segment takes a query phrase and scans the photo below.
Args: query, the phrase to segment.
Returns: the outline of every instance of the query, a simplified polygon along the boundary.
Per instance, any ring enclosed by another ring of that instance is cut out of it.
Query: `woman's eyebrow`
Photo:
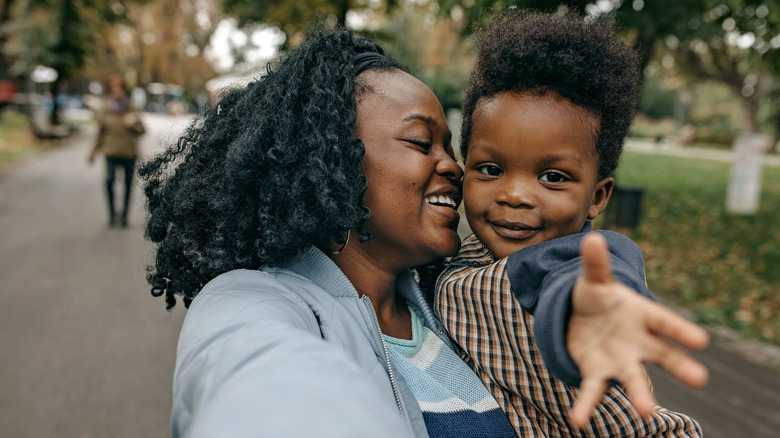
[[[403,119],[404,123],[405,122],[416,120],[419,120],[433,126],[437,126],[437,124],[436,120],[429,116],[422,114],[416,113],[408,116]]]
[[[421,121],[437,129],[439,126],[438,122],[432,117],[422,114],[416,113],[408,116],[403,119],[404,122],[407,122],[417,120]],[[452,132],[447,127],[447,131],[444,137],[445,143],[449,143],[452,138]]]

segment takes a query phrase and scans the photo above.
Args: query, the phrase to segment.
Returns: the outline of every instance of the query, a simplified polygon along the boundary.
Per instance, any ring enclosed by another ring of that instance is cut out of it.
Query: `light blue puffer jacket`
[[[173,388],[172,437],[410,437],[428,437],[419,406],[403,379],[391,370],[372,305],[367,298],[362,298],[336,265],[318,249],[311,247],[285,268],[264,267],[257,271],[235,270],[219,276],[207,284],[192,303],[187,313],[179,340]],[[406,299],[422,310],[425,324],[452,346],[409,271],[399,277],[397,289]]]

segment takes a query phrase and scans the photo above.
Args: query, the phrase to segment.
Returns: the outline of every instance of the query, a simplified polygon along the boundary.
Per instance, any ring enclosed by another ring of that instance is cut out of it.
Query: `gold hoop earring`
[[[336,250],[331,252],[332,255],[337,255],[341,253],[346,247],[349,241],[350,237],[351,230],[348,230],[347,236],[344,243],[342,244],[340,248]]]

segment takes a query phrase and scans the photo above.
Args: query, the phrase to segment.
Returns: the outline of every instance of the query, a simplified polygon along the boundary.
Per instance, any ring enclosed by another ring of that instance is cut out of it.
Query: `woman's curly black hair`
[[[599,117],[600,125],[596,147],[599,155],[599,178],[613,176],[618,164],[624,141],[634,117],[641,83],[636,54],[617,38],[614,24],[604,19],[584,18],[574,14],[561,15],[508,10],[489,19],[485,28],[479,33],[477,58],[464,99],[461,150],[464,161],[467,155],[473,115],[481,100],[505,91],[537,94],[554,93],[578,106],[583,107]]]
[[[359,228],[362,242],[370,237],[361,228],[370,214],[362,199],[368,183],[360,169],[365,147],[355,134],[356,98],[370,89],[357,78],[353,70],[355,54],[382,51],[373,41],[354,36],[347,30],[314,35],[279,61],[276,67],[246,87],[226,94],[215,108],[191,124],[178,142],[140,168],[139,173],[144,181],[149,215],[145,236],[159,246],[147,276],[154,296],[164,296],[169,309],[176,304],[175,295],[182,295],[186,307],[204,285],[219,274],[238,268],[255,269],[265,264],[284,264],[309,245],[342,239],[347,229]],[[371,63],[370,70],[408,70],[389,57]]]

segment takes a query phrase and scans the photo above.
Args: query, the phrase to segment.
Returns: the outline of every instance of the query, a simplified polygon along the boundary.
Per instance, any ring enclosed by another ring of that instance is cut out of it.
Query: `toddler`
[[[465,214],[474,235],[466,239],[459,254],[449,261],[436,286],[435,306],[437,313],[463,351],[466,359],[492,392],[520,436],[701,436],[699,425],[688,416],[657,407],[645,418],[636,411],[621,386],[609,386],[591,418],[573,416],[571,407],[580,394],[576,388],[581,382],[575,363],[557,363],[541,357],[536,343],[567,336],[548,327],[533,327],[534,314],[558,306],[569,306],[583,265],[579,248],[594,219],[605,210],[614,186],[614,174],[636,106],[640,83],[634,54],[618,40],[610,24],[569,15],[530,14],[511,11],[493,19],[488,29],[481,34],[478,56],[465,96],[461,148],[465,166],[463,189]],[[637,245],[619,233],[599,231],[608,243],[612,275],[623,284],[651,298],[644,279],[643,257]]]

